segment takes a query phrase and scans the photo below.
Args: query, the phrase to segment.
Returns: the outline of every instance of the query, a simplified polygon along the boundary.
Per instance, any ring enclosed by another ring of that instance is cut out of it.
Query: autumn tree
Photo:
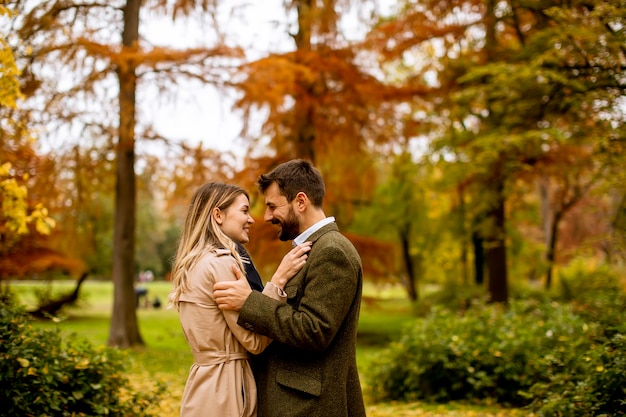
[[[485,247],[491,301],[506,301],[508,296],[506,247],[507,229],[507,201],[521,175],[541,176],[540,162],[549,160],[560,167],[553,171],[570,172],[573,166],[565,159],[556,157],[574,148],[588,149],[586,156],[595,166],[593,177],[607,168],[606,150],[622,142],[623,112],[619,111],[624,94],[624,34],[622,28],[623,11],[618,2],[604,1],[596,4],[540,2],[536,4],[486,1],[402,3],[395,18],[383,23],[372,35],[372,42],[389,61],[398,62],[412,56],[420,65],[416,68],[423,77],[407,77],[407,83],[424,83],[435,88],[427,98],[433,104],[432,112],[414,112],[414,136],[437,133],[437,140],[432,141],[432,155],[459,166],[466,192],[473,194],[468,212],[473,219],[472,229],[481,237],[476,241]],[[586,154],[568,152],[569,156]]]
[[[326,184],[325,210],[334,216],[343,232],[348,234],[362,256],[367,279],[377,279],[383,275],[394,276],[389,242],[374,236],[366,236],[351,228],[356,211],[373,204],[377,181],[376,156],[380,151],[389,152],[396,135],[396,102],[410,95],[405,89],[383,82],[379,79],[375,60],[359,46],[360,39],[342,25],[342,19],[356,11],[357,15],[375,2],[296,0],[284,2],[286,15],[292,17],[285,36],[290,38],[291,45],[286,52],[271,52],[257,60],[241,66],[233,84],[241,94],[235,106],[244,113],[244,126],[242,136],[248,141],[250,152],[244,159],[244,171],[236,178],[243,178],[245,184],[287,159],[302,158],[310,160],[320,169]],[[279,254],[289,249],[277,241],[274,231],[261,224],[256,224],[260,239],[254,236],[250,245],[250,252],[261,268],[277,265]],[[367,18],[356,23],[362,29],[371,23]],[[260,129],[254,122],[258,119],[259,109],[263,117]],[[261,240],[265,242],[260,247],[255,243]]]
[[[272,53],[242,67],[236,86],[242,93],[235,106],[243,111],[245,121],[259,108],[268,113],[259,133],[246,124],[243,134],[250,142],[253,149],[266,151],[257,162],[246,159],[246,166],[257,166],[261,172],[269,170],[277,161],[294,158],[310,159],[323,172],[327,186],[327,207],[337,218],[341,225],[348,226],[352,218],[354,207],[370,202],[376,179],[372,150],[374,146],[393,140],[393,123],[394,109],[388,96],[401,95],[402,91],[384,83],[368,71],[367,57],[359,56],[355,41],[348,39],[340,26],[341,13],[347,13],[350,1],[297,0],[286,2],[286,10],[293,13],[294,19],[290,31],[293,42],[292,50],[282,53]],[[268,138],[267,145],[259,139]]]
[[[99,155],[102,161],[114,161],[115,189],[112,278],[115,285],[109,344],[124,347],[143,343],[137,324],[133,283],[135,274],[136,184],[136,140],[158,136],[150,126],[150,120],[138,111],[138,92],[148,92],[148,84],[165,91],[176,86],[176,81],[185,76],[200,83],[214,83],[219,81],[217,58],[238,56],[238,49],[225,47],[215,35],[215,46],[202,46],[182,50],[152,45],[140,34],[146,18],[140,15],[149,13],[152,19],[164,16],[179,20],[189,16],[211,16],[216,10],[215,2],[190,0],[174,3],[157,0],[145,2],[137,0],[107,2],[37,1],[14,0],[7,3],[9,8],[22,10],[21,16],[14,20],[14,30],[33,47],[28,50],[21,50],[18,62],[22,65],[24,91],[33,110],[31,122],[45,130],[72,137],[76,143],[86,138],[99,138],[110,144],[113,152]]]
[[[162,225],[160,232],[162,236],[156,249],[161,262],[161,267],[166,277],[169,276],[179,237],[187,210],[194,192],[201,186],[209,181],[222,182],[230,182],[241,186],[248,190],[252,190],[253,185],[242,178],[237,178],[234,167],[227,161],[235,157],[231,154],[219,152],[201,143],[193,146],[184,144],[170,149],[169,158],[154,161],[153,165],[154,169],[152,186],[155,200],[159,202],[157,210],[161,213]]]
[[[399,275],[409,299],[414,302],[420,298],[420,286],[428,275],[434,276],[432,265],[440,258],[437,253],[445,234],[444,229],[446,208],[449,204],[444,193],[436,193],[434,177],[435,171],[425,160],[421,164],[414,161],[414,155],[406,149],[403,153],[385,158],[379,165],[381,182],[376,191],[373,204],[358,210],[354,227],[364,234],[395,243],[392,251],[387,251],[386,256],[394,260],[393,266],[386,271],[388,276]]]
[[[56,222],[49,216],[47,208],[40,202],[30,196],[28,190],[30,175],[29,171],[24,165],[24,160],[32,161],[35,157],[32,147],[33,140],[28,131],[22,127],[15,116],[18,108],[18,101],[23,98],[19,83],[19,73],[12,50],[9,45],[6,33],[0,33],[0,147],[3,156],[0,160],[0,259],[10,256],[14,247],[27,235],[33,232],[43,235],[49,235]],[[0,5],[0,17],[10,15],[11,11]],[[4,271],[0,278],[6,278]],[[7,268],[0,268],[7,272]]]

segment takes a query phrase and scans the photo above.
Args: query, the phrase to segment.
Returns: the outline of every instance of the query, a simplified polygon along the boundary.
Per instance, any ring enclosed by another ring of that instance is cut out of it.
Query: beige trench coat
[[[237,324],[239,313],[232,311],[223,311],[218,308],[213,297],[213,282],[236,279],[230,267],[236,262],[228,250],[215,250],[203,256],[188,275],[189,290],[181,294],[179,308],[181,326],[194,357],[194,363],[191,367],[182,398],[181,417],[212,416],[227,417],[256,416],[257,408],[257,395],[255,382],[247,357],[247,351],[257,354],[263,351],[271,341],[269,338],[250,332]],[[280,300],[275,287],[267,286],[263,292],[272,298]]]

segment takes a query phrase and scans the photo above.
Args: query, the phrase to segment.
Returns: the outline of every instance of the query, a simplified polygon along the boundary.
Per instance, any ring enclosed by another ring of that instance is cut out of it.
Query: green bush
[[[532,407],[540,416],[549,417],[583,417],[606,416],[626,416],[626,337],[622,334],[618,334],[603,345],[598,346],[588,352],[582,359],[583,368],[579,374],[573,377],[553,381],[549,384],[537,384],[530,389],[536,399]]]
[[[485,293],[484,289],[480,286],[474,285],[461,285],[453,281],[447,281],[441,288],[425,296],[416,303],[418,309],[425,313],[416,316],[424,317],[429,313],[432,306],[442,306],[447,309],[455,311],[465,311],[473,305],[483,303],[487,301],[488,297]]]
[[[582,262],[574,262],[559,274],[560,282],[560,296],[562,300],[572,304],[576,312],[587,320],[599,323],[603,330],[603,336],[610,340],[618,331],[618,327],[624,323],[624,313],[626,309],[626,294],[624,290],[624,278],[620,277],[616,270],[607,265],[603,265],[591,268]]]
[[[4,415],[25,416],[151,416],[150,410],[162,394],[164,388],[158,385],[153,392],[135,392],[125,374],[125,352],[105,347],[97,348],[74,335],[63,338],[58,329],[44,330],[34,328],[23,308],[15,305],[7,296],[0,301],[0,384],[3,388],[0,392],[0,400]]]
[[[402,336],[374,361],[367,377],[372,398],[379,401],[402,400],[422,400],[442,402],[453,400],[476,400],[493,399],[502,404],[518,406],[529,404],[532,400],[526,393],[536,383],[548,383],[564,374],[579,374],[583,365],[580,360],[591,348],[592,340],[597,338],[598,327],[575,315],[569,306],[555,303],[541,304],[530,301],[513,301],[507,309],[497,305],[474,305],[461,316],[436,307],[430,316],[405,329]]]

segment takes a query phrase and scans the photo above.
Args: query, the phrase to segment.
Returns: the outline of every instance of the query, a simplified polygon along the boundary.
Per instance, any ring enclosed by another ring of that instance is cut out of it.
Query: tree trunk
[[[491,302],[507,303],[508,299],[507,267],[506,262],[506,245],[505,222],[505,214],[504,181],[499,174],[498,179],[493,190],[496,194],[494,205],[489,212],[489,217],[493,223],[490,232],[487,245],[488,288]]]
[[[462,285],[467,286],[469,282],[468,261],[468,248],[467,241],[464,237],[461,243],[460,257],[462,272]]]
[[[459,222],[459,236],[461,236],[461,243],[460,258],[462,271],[462,281],[463,285],[467,285],[469,281],[468,276],[469,276],[468,269],[468,244],[466,226],[466,218],[464,196],[463,190],[462,186],[457,188],[459,200],[459,212],[458,216]]]
[[[401,245],[401,251],[403,260],[405,267],[407,278],[406,289],[410,300],[413,302],[417,301],[419,295],[417,290],[417,286],[415,274],[415,270],[413,260],[410,253],[410,242],[409,235],[408,226],[405,228],[408,230],[401,231],[400,235]]]
[[[507,268],[506,261],[505,201],[504,190],[504,156],[500,155],[493,168],[493,175],[488,184],[494,193],[494,202],[488,213],[488,218],[491,222],[490,233],[486,240],[486,250],[488,277],[488,286],[491,302],[507,303],[508,299]],[[485,15],[484,19],[486,28],[485,45],[486,59],[488,63],[496,62],[498,58],[496,35],[496,29],[497,21],[495,12],[496,0],[487,0],[485,4]],[[490,121],[497,126],[499,116]],[[490,114],[497,114],[489,104]]]
[[[472,234],[472,241],[474,254],[474,258],[475,284],[478,286],[482,286],[484,282],[484,269],[485,259],[483,243],[483,239],[476,230]]]
[[[552,220],[546,254],[547,268],[546,274],[545,289],[547,290],[551,288],[553,269],[555,258],[556,244],[558,236],[558,228],[560,221],[562,217],[562,213],[559,211],[555,213],[555,214]]]
[[[134,165],[135,159],[134,149],[135,141],[135,105],[136,81],[135,63],[130,59],[122,59],[117,71],[119,82],[119,139],[117,149],[115,221],[113,244],[113,269],[114,297],[110,330],[108,344],[112,346],[125,347],[144,344],[139,331],[136,312],[134,284],[135,224],[136,190]],[[139,13],[141,0],[128,0],[124,10],[123,53],[137,47],[138,37]]]
[[[41,319],[46,319],[57,314],[65,305],[74,305],[78,298],[80,289],[84,281],[87,279],[88,273],[84,272],[79,279],[74,290],[70,293],[53,300],[50,300],[44,304],[39,306],[36,310],[29,312],[32,316]]]
[[[485,220],[486,213],[481,213],[473,217],[471,231],[471,239],[473,252],[474,282],[476,286],[482,286],[485,281],[485,253],[484,246],[485,236],[483,236],[482,228],[483,228],[482,224]]]
[[[294,133],[295,157],[306,159],[316,164],[315,155],[315,143],[316,133],[313,120],[315,110],[310,97],[314,95],[316,84],[320,81],[316,81],[309,85],[301,85],[304,97],[296,99],[294,112],[295,116]],[[297,2],[298,22],[298,33],[294,35],[297,51],[302,52],[302,56],[310,51],[312,47],[311,41],[312,23],[313,16],[311,12],[313,0],[301,0]]]
[[[550,287],[549,281],[551,281],[552,271],[552,263],[554,256],[550,249],[553,244],[553,234],[552,230],[553,222],[553,211],[550,199],[550,179],[547,177],[542,177],[539,181],[538,186],[540,202],[540,216],[542,224],[542,228],[544,239],[545,251],[543,255],[543,259],[546,264],[546,288]]]
[[[548,237],[546,252],[547,269],[545,287],[547,289],[551,288],[553,268],[556,257],[556,250],[558,238],[558,230],[560,223],[569,210],[571,210],[583,197],[591,184],[571,186],[566,181],[566,184],[559,194],[561,198],[557,200],[560,208],[550,210],[553,214],[552,222],[547,230]]]

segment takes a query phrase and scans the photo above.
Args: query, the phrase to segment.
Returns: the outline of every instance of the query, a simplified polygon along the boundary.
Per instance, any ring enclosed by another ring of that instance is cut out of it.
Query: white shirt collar
[[[331,216],[319,221],[307,229],[295,238],[292,243],[294,247],[307,241],[308,238],[314,233],[324,226],[331,223],[335,222],[335,217]]]

